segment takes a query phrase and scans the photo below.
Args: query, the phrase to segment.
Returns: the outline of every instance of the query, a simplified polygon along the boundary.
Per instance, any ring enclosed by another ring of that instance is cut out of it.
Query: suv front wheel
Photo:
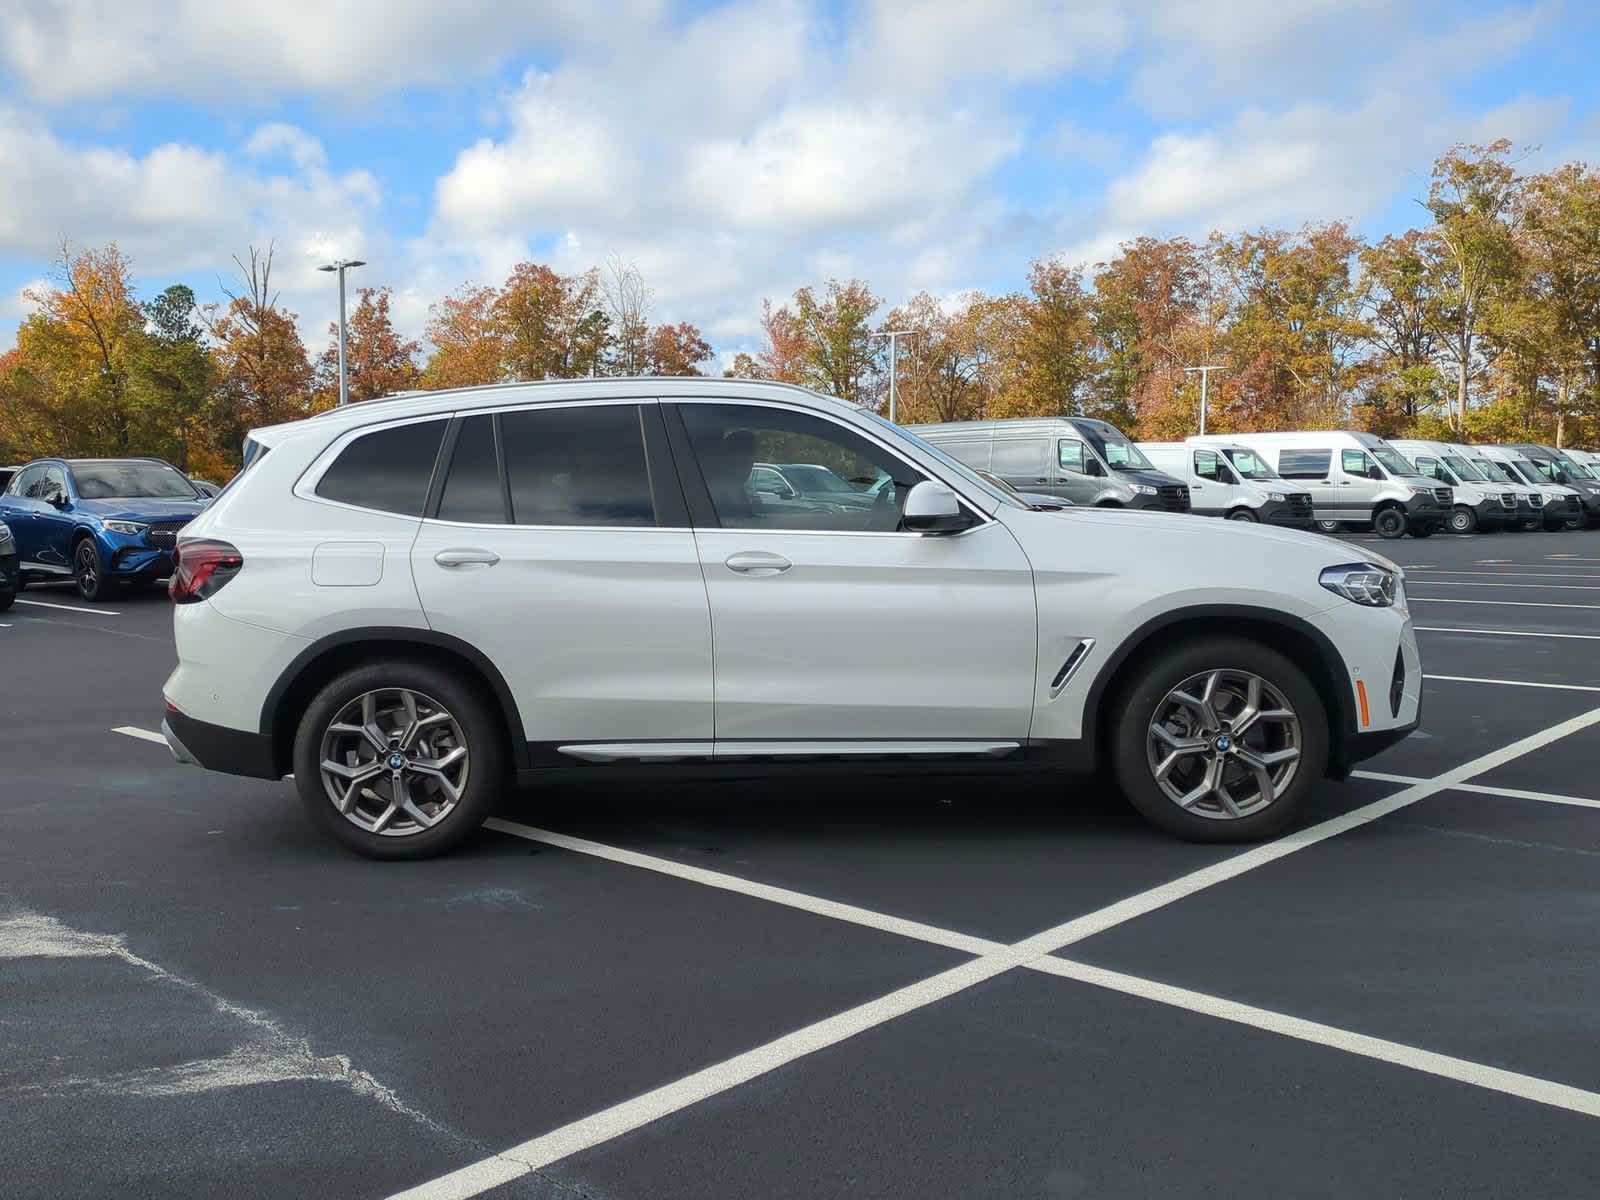
[[[478,691],[452,672],[422,661],[366,664],[338,676],[318,693],[301,720],[294,746],[295,782],[312,821],[350,848],[373,859],[415,859],[445,853],[471,834],[490,814],[505,777],[505,752],[497,719]]]
[[[1116,778],[1129,801],[1150,823],[1187,840],[1214,842],[1248,841],[1276,834],[1290,822],[1325,771],[1330,737],[1325,709],[1306,675],[1282,654],[1249,640],[1218,637],[1189,642],[1146,663],[1122,694],[1112,748]]]

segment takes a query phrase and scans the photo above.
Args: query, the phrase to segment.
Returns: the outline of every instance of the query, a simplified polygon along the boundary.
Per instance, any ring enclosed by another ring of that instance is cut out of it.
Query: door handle
[[[491,551],[479,549],[461,548],[442,550],[435,554],[434,561],[441,566],[451,568],[474,566],[490,567],[500,562],[500,556]]]
[[[1044,484],[1048,483],[1048,477],[1034,477],[1033,482],[1037,484]]]
[[[790,561],[780,555],[757,551],[749,551],[732,554],[725,562],[727,568],[737,573],[755,576],[766,576],[775,575],[788,570],[792,565]]]

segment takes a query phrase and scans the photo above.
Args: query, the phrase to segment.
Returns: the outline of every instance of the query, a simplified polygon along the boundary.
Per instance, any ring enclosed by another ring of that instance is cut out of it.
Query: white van
[[[1312,501],[1308,489],[1281,479],[1257,452],[1238,444],[1203,441],[1191,438],[1184,442],[1139,442],[1138,447],[1158,469],[1188,484],[1191,495],[1191,511],[1199,515],[1303,529],[1313,529]]]
[[[1547,497],[1543,491],[1530,485],[1506,464],[1489,458],[1476,446],[1452,442],[1450,446],[1493,484],[1507,486],[1516,492],[1518,506],[1516,527],[1523,530],[1541,529],[1544,524],[1544,509]]]
[[[1369,433],[1344,431],[1306,431],[1218,436],[1203,440],[1236,442],[1260,453],[1284,479],[1305,486],[1311,494],[1317,527],[1329,533],[1346,526],[1371,527],[1387,540],[1402,537],[1408,532],[1417,537],[1427,537],[1441,529],[1455,502],[1451,489],[1415,474],[1415,468],[1383,439]]]
[[[1583,521],[1582,496],[1578,490],[1570,486],[1549,482],[1521,450],[1505,446],[1478,444],[1475,448],[1486,458],[1498,464],[1532,490],[1541,493],[1544,499],[1542,521],[1544,529],[1551,531],[1565,527],[1578,529]]]
[[[1425,440],[1401,439],[1391,441],[1391,445],[1410,460],[1421,476],[1452,486],[1454,503],[1446,523],[1451,532],[1461,534],[1471,533],[1478,529],[1500,529],[1519,523],[1517,491],[1491,480],[1452,444]]]

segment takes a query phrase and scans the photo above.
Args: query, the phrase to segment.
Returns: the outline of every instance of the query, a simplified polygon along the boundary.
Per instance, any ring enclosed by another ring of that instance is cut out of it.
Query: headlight
[[[1270,501],[1277,502],[1285,502],[1287,498],[1286,493],[1276,492],[1271,492],[1268,497]]]
[[[1137,494],[1154,496],[1158,494],[1158,488],[1150,485],[1136,483],[1131,485],[1132,491]]]
[[[111,532],[126,536],[135,536],[141,533],[147,528],[145,524],[127,521],[115,520],[102,521],[103,528]]]
[[[1400,577],[1394,572],[1371,563],[1358,563],[1328,567],[1320,573],[1319,584],[1355,603],[1372,607],[1389,607],[1394,605],[1400,592]]]
[[[1433,495],[1435,489],[1429,487],[1414,485],[1408,485],[1413,494],[1420,495]]]

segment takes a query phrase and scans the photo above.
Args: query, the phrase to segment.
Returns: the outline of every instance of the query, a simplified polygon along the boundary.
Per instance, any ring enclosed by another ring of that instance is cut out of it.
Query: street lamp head
[[[359,267],[367,265],[363,260],[337,260],[332,263],[320,266],[316,269],[323,272],[332,272],[344,269]]]
[[[336,265],[332,264],[324,265],[317,268],[319,271],[326,272],[332,272],[338,269]]]
[[[363,260],[352,260],[344,263],[347,268],[361,267],[367,265]]]

